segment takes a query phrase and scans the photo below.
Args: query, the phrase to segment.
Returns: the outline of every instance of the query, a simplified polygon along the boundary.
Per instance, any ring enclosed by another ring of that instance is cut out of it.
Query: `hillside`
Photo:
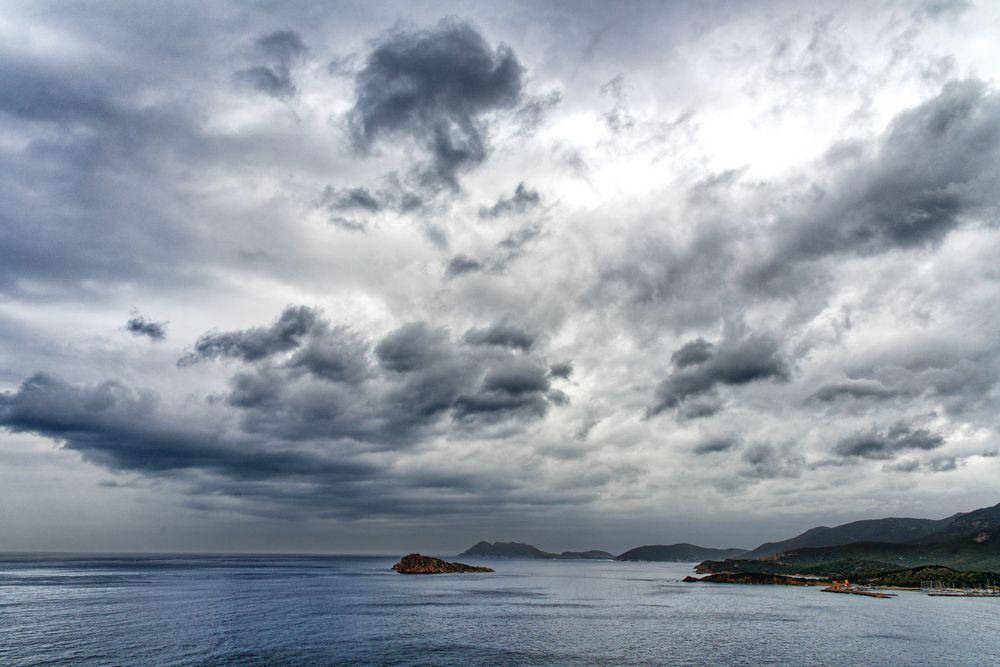
[[[821,526],[810,529],[794,537],[782,541],[765,543],[745,554],[744,558],[758,558],[801,549],[828,547],[864,542],[872,542],[894,544],[938,544],[963,539],[981,531],[1000,529],[1000,503],[994,506],[957,514],[943,519],[889,518],[856,521],[832,527]]]
[[[692,562],[714,559],[736,558],[745,554],[747,550],[736,548],[722,549],[701,547],[687,543],[669,545],[653,545],[641,546],[627,551],[616,557],[616,560],[625,561]]]
[[[857,521],[833,527],[815,527],[787,540],[762,544],[745,555],[746,558],[757,558],[804,548],[828,547],[859,542],[876,541],[886,543],[906,543],[925,538],[945,528],[955,517],[940,520],[905,518],[889,518]]]
[[[994,506],[980,509],[965,513],[961,513],[949,518],[944,526],[937,531],[914,541],[920,543],[938,543],[949,542],[976,535],[985,531],[991,531],[1000,533],[1000,503]]]
[[[795,573],[840,576],[846,573],[863,571],[869,573],[876,569],[909,568],[933,565],[982,572],[1000,572],[1000,529],[990,531],[980,531],[956,540],[931,544],[924,543],[896,544],[884,542],[864,542],[826,547],[796,549],[762,559],[738,559],[707,561],[699,565],[699,571],[710,572],[741,571],[791,574]]]

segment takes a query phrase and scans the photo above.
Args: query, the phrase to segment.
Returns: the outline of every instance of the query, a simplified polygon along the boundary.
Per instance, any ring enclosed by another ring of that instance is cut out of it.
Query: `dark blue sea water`
[[[509,560],[491,562],[497,574],[405,576],[388,571],[394,559],[345,557],[0,558],[0,665],[452,665],[1000,665],[1000,599],[934,598],[907,592],[892,600],[878,600],[789,587],[688,584],[679,582],[692,566],[675,564]]]

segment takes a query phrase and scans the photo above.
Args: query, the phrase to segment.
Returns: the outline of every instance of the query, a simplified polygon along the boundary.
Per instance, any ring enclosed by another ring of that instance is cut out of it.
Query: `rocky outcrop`
[[[403,557],[399,562],[392,566],[392,570],[402,574],[426,574],[494,572],[490,567],[472,566],[460,563],[447,562],[443,560],[414,553]]]

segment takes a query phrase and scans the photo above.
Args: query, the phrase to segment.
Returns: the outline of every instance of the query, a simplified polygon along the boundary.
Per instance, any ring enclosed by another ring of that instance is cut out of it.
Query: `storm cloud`
[[[178,366],[186,366],[205,360],[224,358],[237,358],[247,361],[257,361],[298,347],[303,337],[320,324],[319,314],[312,309],[302,306],[294,307],[289,305],[271,325],[243,330],[219,333],[210,333],[203,336],[195,343],[194,350],[178,360]]]
[[[802,208],[790,214],[777,229],[787,236],[778,243],[777,256],[768,271],[777,270],[777,263],[841,253],[879,254],[898,249],[905,250],[938,242],[964,222],[989,222],[997,204],[996,185],[1000,180],[1000,96],[975,79],[947,83],[937,96],[896,116],[872,150],[872,155],[847,165],[827,183],[818,183]]]
[[[308,50],[300,36],[296,31],[284,30],[264,35],[258,38],[255,43],[256,50],[266,62],[238,71],[235,76],[238,82],[245,84],[264,94],[277,98],[289,98],[297,92],[290,69]]]
[[[656,387],[654,404],[646,411],[649,417],[679,406],[690,398],[712,394],[719,386],[739,386],[762,380],[785,381],[789,379],[790,370],[775,341],[764,335],[750,334],[737,339],[725,339],[717,346],[702,339],[687,342],[670,356],[675,370]]]
[[[166,322],[158,322],[149,320],[138,314],[136,314],[127,321],[125,328],[129,333],[135,336],[144,336],[153,341],[161,341],[165,339],[166,335]]]
[[[522,182],[517,185],[513,194],[509,197],[500,197],[492,206],[479,208],[479,218],[495,218],[509,214],[522,214],[538,206],[541,202],[541,196],[537,191],[530,188]]]
[[[487,115],[494,110],[516,107],[522,91],[522,67],[511,49],[503,44],[493,49],[479,31],[469,23],[450,19],[439,22],[433,29],[413,31],[401,30],[389,32],[375,44],[356,80],[357,100],[350,114],[355,141],[361,148],[368,148],[384,137],[407,137],[418,143],[430,155],[430,164],[422,171],[424,183],[458,189],[458,177],[461,172],[484,162],[490,154]]]
[[[337,551],[460,550],[479,537],[617,550],[662,538],[721,546],[786,538],[790,529],[869,517],[875,507],[898,516],[941,516],[986,504],[999,465],[1000,361],[999,318],[1000,103],[993,33],[1000,11],[989,3],[953,3],[947,11],[822,1],[806,13],[782,4],[641,3],[634,5],[401,3],[382,6],[204,5],[196,21],[174,5],[10,5],[0,26],[0,495],[0,506],[32,509],[0,516],[6,548]],[[469,536],[486,524],[497,534]]]
[[[486,328],[477,328],[471,329],[464,334],[463,341],[475,345],[491,345],[524,350],[530,349],[535,341],[535,336],[526,330],[511,323],[500,321]]]
[[[834,451],[838,456],[871,459],[889,459],[901,452],[912,450],[931,450],[941,447],[945,442],[943,437],[926,429],[915,429],[905,424],[897,424],[883,431],[872,430],[854,435],[844,439],[835,446]]]

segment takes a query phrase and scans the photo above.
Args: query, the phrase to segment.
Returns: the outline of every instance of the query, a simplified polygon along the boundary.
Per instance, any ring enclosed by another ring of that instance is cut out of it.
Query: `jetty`
[[[827,592],[856,595],[875,598],[886,599],[896,597],[896,594],[888,593],[857,585],[852,585],[847,579],[842,582],[834,582],[831,586],[822,589],[822,592]]]

